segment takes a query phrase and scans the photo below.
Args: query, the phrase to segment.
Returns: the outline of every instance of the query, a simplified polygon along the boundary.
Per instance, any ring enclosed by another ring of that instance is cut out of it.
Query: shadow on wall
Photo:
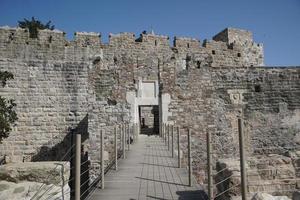
[[[38,153],[32,157],[31,161],[56,161],[61,160],[75,142],[74,140],[75,138],[75,134],[80,133],[81,135],[82,143],[86,140],[88,139],[88,115],[86,115],[80,122],[77,126],[77,127],[73,129],[69,128],[68,132],[62,141],[54,146],[50,147],[45,145],[41,147]],[[63,159],[63,161],[70,161],[70,156],[72,152],[70,154]]]
[[[199,199],[204,200],[208,200],[208,197],[206,193],[204,192],[206,191],[200,190],[196,190],[192,191],[177,191],[176,194],[179,195],[179,200],[194,200]]]
[[[71,199],[75,198],[74,197],[75,179],[74,181],[75,169],[75,134],[81,134],[81,143],[83,143],[89,138],[88,131],[88,115],[86,115],[74,129],[70,129],[64,138],[61,142],[52,147],[46,146],[42,146],[39,151],[36,155],[32,157],[32,161],[56,161],[60,160],[65,161],[70,161],[70,176],[69,180],[70,180],[69,184],[71,191]],[[89,188],[89,184],[90,174],[89,170],[90,166],[88,152],[84,152],[83,146],[81,146],[81,180],[83,184],[81,186],[81,194]],[[85,197],[89,194],[86,191],[82,197]],[[62,157],[66,154],[65,158]]]

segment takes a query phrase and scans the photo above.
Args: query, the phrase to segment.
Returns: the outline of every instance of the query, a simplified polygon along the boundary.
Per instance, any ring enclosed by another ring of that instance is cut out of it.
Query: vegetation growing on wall
[[[7,138],[11,130],[11,126],[17,119],[17,115],[15,111],[14,112],[14,108],[16,105],[12,99],[7,99],[1,96],[0,97],[0,143],[2,142],[3,138]],[[9,73],[11,72],[4,71],[0,71],[0,77],[1,85],[3,88],[6,84],[7,80],[14,79],[13,74]]]
[[[24,21],[18,21],[18,26],[21,28],[26,28],[28,29],[30,34],[30,38],[37,38],[38,36],[38,30],[48,29],[52,30],[56,27],[53,25],[51,25],[51,21],[49,21],[45,24],[43,24],[40,20],[36,20],[33,16],[31,20],[29,20],[24,18]]]

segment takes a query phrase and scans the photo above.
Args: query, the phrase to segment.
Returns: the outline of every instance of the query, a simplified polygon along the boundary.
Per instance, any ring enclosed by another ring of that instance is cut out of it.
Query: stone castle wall
[[[16,160],[49,158],[54,159],[61,156],[62,151],[56,150],[67,144],[72,144],[70,133],[76,131],[84,134],[85,146],[89,151],[91,159],[97,163],[99,154],[100,129],[105,127],[105,138],[107,159],[111,158],[113,151],[113,126],[122,122],[133,122],[133,118],[127,98],[128,92],[137,93],[139,80],[154,80],[159,82],[160,95],[170,95],[170,103],[167,109],[168,113],[167,122],[180,125],[182,133],[182,152],[186,155],[187,128],[192,128],[193,158],[194,172],[200,182],[204,181],[205,174],[203,164],[206,154],[206,132],[213,134],[214,148],[219,157],[235,156],[237,152],[237,116],[243,116],[246,122],[247,136],[250,154],[263,147],[275,145],[297,146],[299,141],[300,68],[279,68],[263,67],[263,45],[254,43],[250,31],[229,28],[216,35],[213,40],[201,42],[197,39],[181,37],[175,37],[171,47],[169,37],[152,34],[141,34],[138,38],[131,33],[110,34],[108,44],[101,43],[101,35],[96,33],[76,33],[74,41],[66,41],[63,32],[46,30],[40,31],[38,39],[30,39],[27,31],[23,29],[0,28],[0,70],[9,70],[16,76],[6,87],[0,89],[2,95],[16,99],[19,119],[11,134],[0,146],[1,155],[8,154]]]
[[[58,61],[31,61],[25,62],[7,59],[0,59],[0,69],[11,71],[14,75],[14,79],[8,82],[7,86],[1,90],[1,95],[14,99],[17,105],[16,110],[18,115],[18,119],[9,137],[0,146],[0,151],[2,155],[9,155],[14,160],[31,160],[39,154],[37,159],[46,159],[47,155],[59,159],[63,154],[65,150],[55,149],[51,149],[65,140],[69,133],[86,117],[88,109],[88,100],[87,96],[88,92],[87,70],[87,66],[77,64]],[[66,142],[66,146],[70,147],[70,143]],[[63,143],[57,147],[64,147]]]
[[[204,175],[207,167],[202,165],[206,159],[206,134],[211,133],[213,138],[214,160],[222,158],[230,158],[239,156],[237,121],[238,117],[243,117],[245,120],[245,128],[247,149],[249,155],[260,153],[278,153],[283,155],[289,150],[299,150],[300,145],[299,140],[300,87],[300,68],[273,68],[257,67],[246,68],[242,67],[238,68],[227,67],[217,68],[205,67],[198,69],[196,63],[195,66],[191,66],[190,70],[182,72],[176,72],[176,66],[171,70],[165,71],[165,78],[169,77],[169,81],[163,80],[168,83],[168,88],[163,88],[171,94],[171,103],[169,108],[171,113],[169,120],[175,123],[181,127],[182,141],[184,145],[182,149],[184,154],[187,155],[187,128],[192,128],[193,158],[194,170],[200,182]]]

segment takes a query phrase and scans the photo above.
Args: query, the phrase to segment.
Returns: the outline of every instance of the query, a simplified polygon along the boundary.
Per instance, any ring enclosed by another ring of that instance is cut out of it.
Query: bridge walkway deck
[[[177,158],[172,158],[171,153],[160,137],[156,136],[152,136],[140,135],[137,142],[131,146],[131,150],[126,153],[126,159],[119,160],[118,171],[112,170],[107,173],[105,177],[105,188],[96,190],[91,197],[92,200],[140,200],[157,199],[161,200],[178,199],[182,200],[205,199],[205,194],[199,185],[194,182],[192,187],[188,187],[188,173],[186,169],[177,167]]]

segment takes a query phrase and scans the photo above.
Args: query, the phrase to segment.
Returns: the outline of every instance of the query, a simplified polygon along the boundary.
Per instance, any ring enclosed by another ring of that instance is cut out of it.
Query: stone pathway
[[[119,159],[119,166],[117,171],[111,170],[105,177],[105,190],[97,189],[91,197],[90,199],[95,200],[137,200],[156,199],[161,200],[178,199],[182,200],[205,199],[205,195],[198,184],[193,183],[194,187],[188,187],[188,175],[187,170],[183,168],[179,169],[177,166],[177,159],[171,157],[171,153],[167,148],[167,147],[159,137],[140,135],[137,143],[131,146],[130,151],[125,155],[127,156],[125,160]]]

